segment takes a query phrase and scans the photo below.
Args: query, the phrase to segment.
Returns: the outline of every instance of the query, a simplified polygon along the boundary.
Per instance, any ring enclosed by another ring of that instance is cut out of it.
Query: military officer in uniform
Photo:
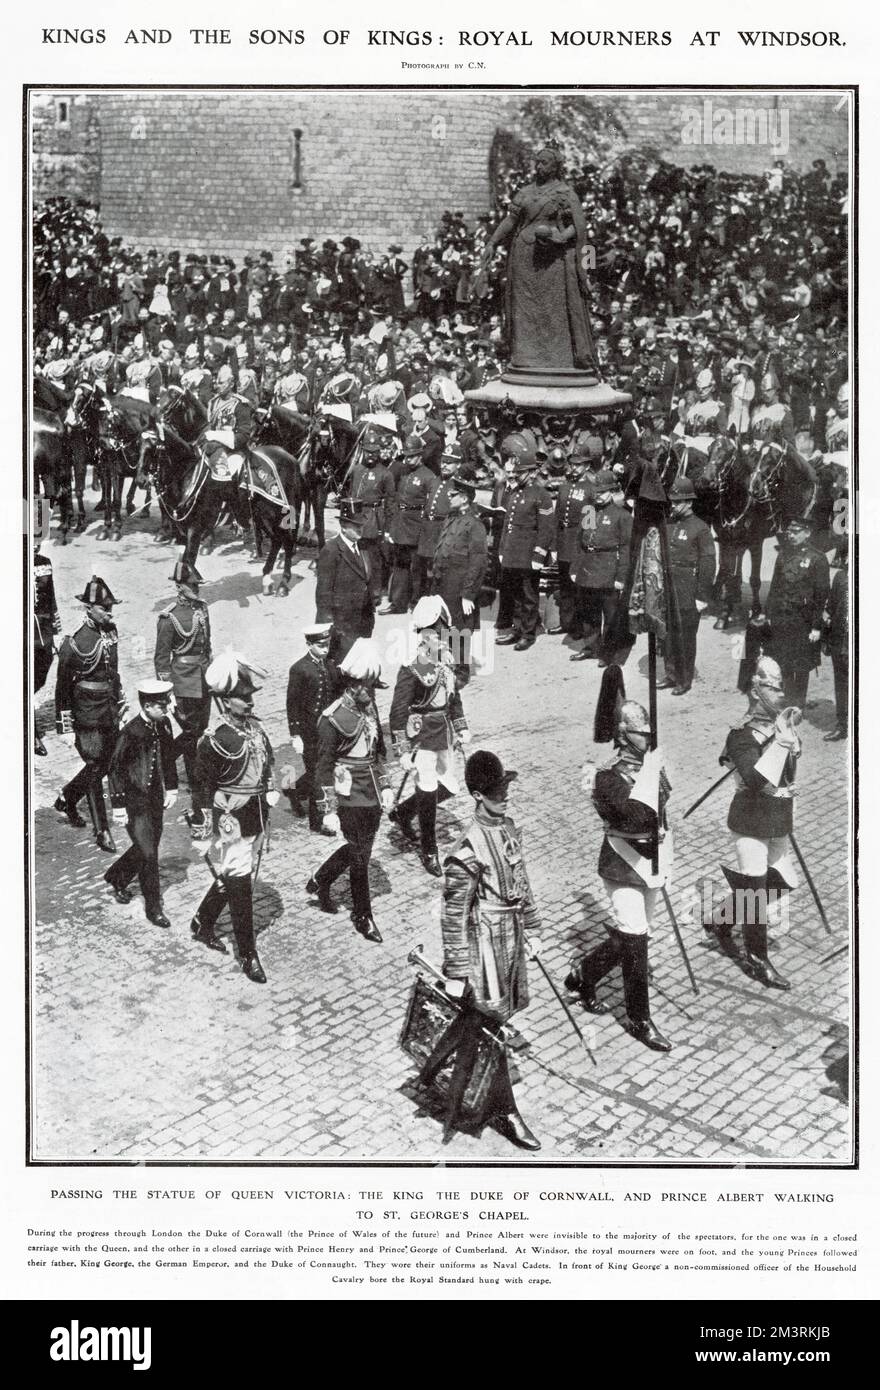
[[[529,1004],[527,959],[540,951],[540,920],[524,860],[521,833],[508,814],[509,788],[517,773],[506,769],[494,753],[483,750],[472,753],[465,766],[465,783],[475,802],[475,821],[445,857],[441,924],[447,993],[460,1001],[460,1011],[423,1066],[419,1080],[428,1087],[451,1055],[455,1057],[447,1100],[444,1141],[452,1137],[459,1121],[459,1108],[476,1064],[481,1032],[487,1027],[493,1031]],[[496,1066],[483,1115],[512,1144],[530,1152],[542,1147],[517,1110],[503,1038],[497,1034]]]
[[[535,643],[539,621],[539,586],[540,572],[548,562],[555,529],[553,500],[549,492],[536,481],[539,460],[534,445],[523,433],[518,432],[507,436],[502,442],[506,485],[501,496],[501,505],[505,512],[499,543],[499,559],[501,575],[496,641],[497,645],[513,645],[516,651],[525,651]]]
[[[302,413],[307,411],[309,403],[309,387],[307,378],[294,366],[292,347],[286,346],[282,349],[279,359],[279,375],[274,385],[273,396],[274,403]]]
[[[650,721],[646,710],[635,701],[624,701],[617,715],[615,738],[616,756],[600,770],[588,768],[584,784],[592,783],[592,800],[604,824],[605,833],[597,867],[616,921],[606,940],[589,952],[566,978],[565,987],[579,994],[585,1009],[596,1014],[608,1011],[596,998],[596,986],[617,963],[621,964],[628,1031],[649,1049],[667,1053],[672,1047],[651,1020],[648,979],[648,937],[657,904],[671,868],[671,843],[667,837],[666,808],[670,788],[657,750],[650,751]],[[655,846],[657,850],[657,871],[652,867]]]
[[[408,837],[412,836],[411,825],[414,812],[418,819],[422,863],[429,873],[439,877],[442,872],[437,854],[436,817],[441,788],[447,797],[457,793],[458,785],[454,772],[454,748],[471,741],[454,672],[452,656],[440,632],[430,626],[418,632],[418,645],[414,661],[400,667],[392,700],[389,722],[394,752],[404,774],[415,773],[415,792],[398,806],[393,818]]]
[[[173,734],[168,715],[174,689],[170,681],[147,679],[138,685],[139,713],[124,726],[115,745],[109,771],[109,783],[114,823],[126,824],[132,844],[104,875],[118,903],[130,903],[132,896],[128,886],[136,875],[139,879],[148,920],[159,927],[168,928],[170,923],[163,909],[159,873],[158,851],[163,827],[163,812],[174,806],[177,795],[177,778]]]
[[[202,365],[199,349],[197,343],[191,342],[185,348],[180,379],[181,388],[190,392],[207,408],[213,396],[213,386],[211,372]]]
[[[829,571],[826,556],[810,545],[810,522],[794,516],[788,522],[780,547],[766,603],[766,615],[769,626],[769,636],[764,643],[765,651],[777,661],[782,672],[786,702],[803,709],[806,703],[810,671],[818,665],[823,613],[829,596]]]
[[[371,598],[375,608],[380,604],[383,584],[383,545],[394,503],[395,489],[392,473],[382,456],[380,443],[374,431],[368,431],[362,442],[362,459],[354,464],[351,475],[350,501],[359,508],[363,521],[360,536],[360,550],[368,559]]]
[[[61,631],[61,625],[55,597],[53,572],[51,560],[40,553],[41,538],[34,536],[33,571],[34,590],[33,607],[33,687],[35,696],[44,686],[54,657],[53,636]],[[43,740],[35,730],[34,753],[46,757],[47,751]]]
[[[751,420],[751,431],[753,439],[759,444],[773,444],[779,447],[790,447],[796,453],[794,424],[790,409],[780,398],[780,383],[775,373],[771,370],[764,373],[760,381],[761,404],[753,410]]]
[[[230,365],[223,363],[216,374],[216,393],[209,402],[207,426],[201,437],[204,442],[215,447],[208,451],[213,476],[220,480],[228,480],[237,476],[241,469],[244,455],[254,424],[253,406],[246,398],[235,391],[235,376]],[[221,455],[220,446],[226,452]]]
[[[297,816],[305,815],[300,798],[306,796],[310,831],[321,832],[322,817],[318,807],[315,776],[318,754],[318,724],[321,714],[341,693],[344,682],[335,663],[329,660],[329,654],[332,624],[327,622],[312,624],[303,629],[308,651],[289,669],[286,703],[288,726],[295,750],[303,759],[304,771],[287,793],[292,809]]]
[[[373,694],[381,676],[381,661],[376,643],[362,637],[355,641],[338,667],[346,682],[342,695],[324,710],[318,724],[318,754],[316,778],[320,791],[319,804],[325,828],[344,836],[345,842],[316,871],[306,885],[307,891],[317,895],[321,909],[331,914],[337,911],[330,892],[334,880],[348,868],[352,901],[352,918],[356,931],[371,943],[383,940],[373,919],[369,883],[369,862],[383,810],[390,811],[394,796],[384,769],[385,747]]]
[[[449,483],[449,512],[439,531],[432,560],[432,588],[445,604],[450,615],[451,630],[450,639],[456,678],[460,687],[470,679],[471,643],[472,633],[478,629],[480,620],[480,592],[485,579],[488,563],[488,541],[485,529],[474,507],[477,486],[469,479],[458,473]]]
[[[671,688],[674,696],[682,696],[690,690],[694,676],[700,615],[705,611],[711,598],[716,572],[715,543],[708,525],[693,514],[693,505],[696,495],[693,484],[687,477],[678,477],[670,489],[671,517],[667,524],[670,570],[681,620],[682,663],[680,670],[674,667],[671,646],[666,647],[666,678],[658,684],[658,689]]]
[[[615,475],[610,469],[602,469],[593,475],[590,485],[591,499],[583,510],[574,557],[571,562],[570,574],[575,588],[575,618],[585,638],[584,647],[569,658],[574,662],[597,657],[603,666],[613,658],[612,635],[616,629],[615,621],[628,570],[632,521],[631,513],[612,499],[617,483]]]
[[[340,504],[339,515],[340,533],[329,540],[319,553],[316,572],[316,623],[332,623],[330,658],[339,664],[357,637],[371,637],[375,622],[371,588],[371,557],[361,550],[360,541],[365,519],[359,505],[346,500]]]
[[[387,538],[393,543],[393,567],[387,604],[383,603],[378,610],[382,613],[406,613],[420,597],[420,577],[418,567],[418,540],[429,491],[435,476],[422,462],[423,440],[416,436],[411,436],[404,442],[403,457],[405,470],[399,479]]]
[[[196,747],[210,720],[211,696],[206,684],[205,673],[212,658],[210,624],[207,604],[199,596],[200,585],[204,582],[197,569],[185,561],[177,561],[171,578],[177,587],[177,601],[158,616],[154,664],[157,679],[172,682],[174,697],[174,715],[181,730],[174,743],[175,758],[182,756],[190,791],[192,810],[189,823],[195,839],[208,839],[210,827],[204,813],[204,798],[195,775]]]
[[[193,938],[210,949],[226,953],[226,946],[213,931],[224,904],[228,903],[242,970],[252,982],[263,984],[267,980],[256,949],[253,919],[253,882],[268,835],[270,808],[277,800],[272,773],[274,757],[272,746],[253,710],[255,692],[260,688],[255,682],[265,673],[232,651],[214,659],[206,671],[207,685],[223,712],[218,726],[202,735],[197,751],[196,775],[210,803],[220,859],[216,877],[191,922]]]
[[[711,368],[705,368],[698,373],[696,382],[699,398],[687,411],[685,425],[685,435],[690,446],[705,454],[709,452],[713,440],[727,431],[727,413],[723,402],[716,397],[714,376]]]
[[[55,803],[55,809],[64,814],[71,825],[81,827],[86,823],[77,810],[78,802],[85,796],[98,848],[114,854],[116,846],[110,833],[103,787],[118,733],[120,718],[124,703],[118,668],[118,635],[111,611],[118,601],[101,578],[93,576],[77,600],[86,606],[85,621],[75,634],[65,637],[59,654],[55,698],[57,732],[74,744],[85,766],[61,791]]]
[[[441,476],[433,478],[430,483],[420,526],[415,563],[418,576],[418,595],[431,593],[433,589],[432,568],[433,557],[438,537],[444,522],[450,511],[450,495],[452,479],[457,472],[461,462],[461,445],[455,444],[444,451],[441,457]]]
[[[595,474],[589,467],[592,457],[580,443],[574,449],[569,460],[568,473],[559,487],[556,505],[556,549],[559,578],[559,625],[562,632],[576,638],[583,638],[581,616],[578,610],[577,590],[571,575],[571,568],[576,559],[583,512],[592,499]]]
[[[773,966],[768,957],[768,926],[779,912],[781,897],[798,885],[788,837],[793,829],[793,801],[800,740],[795,728],[802,718],[800,708],[787,705],[780,666],[771,658],[760,657],[749,690],[749,709],[744,723],[730,730],[719,762],[735,769],[736,789],[726,821],[732,836],[737,868],[721,867],[733,893],[703,926],[716,935],[725,954],[740,960],[733,939],[733,925],[740,925],[745,953],[741,963],[748,973],[767,987],[787,991],[791,985]]]

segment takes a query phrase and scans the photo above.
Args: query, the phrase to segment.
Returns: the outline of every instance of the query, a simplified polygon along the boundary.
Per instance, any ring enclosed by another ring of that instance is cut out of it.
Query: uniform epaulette
[[[222,722],[213,731],[209,731],[205,736],[216,752],[225,757],[238,757],[246,743],[245,736],[231,725]]]
[[[171,604],[166,608],[160,611],[158,615],[159,618],[166,618],[170,617],[173,611],[176,606],[176,602]]]
[[[341,697],[323,711],[323,715],[333,727],[346,737],[353,737],[359,734],[364,724],[365,716],[344,703]]]

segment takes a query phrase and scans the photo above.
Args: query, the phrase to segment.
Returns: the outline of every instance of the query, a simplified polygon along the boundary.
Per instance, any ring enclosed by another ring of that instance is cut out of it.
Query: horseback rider
[[[253,430],[254,418],[252,403],[235,391],[235,376],[231,367],[225,362],[216,373],[215,394],[209,402],[207,425],[201,437],[207,447],[206,452],[214,481],[228,481],[238,476],[244,463],[244,453]]]

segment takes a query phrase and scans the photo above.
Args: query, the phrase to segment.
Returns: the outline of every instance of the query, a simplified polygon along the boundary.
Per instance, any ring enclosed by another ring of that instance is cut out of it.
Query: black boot
[[[245,876],[229,876],[226,880],[226,889],[232,920],[233,929],[238,947],[242,970],[250,980],[258,984],[266,983],[266,977],[256,950],[253,922],[252,882],[250,875]]]
[[[741,926],[745,958],[743,964],[747,973],[767,987],[788,991],[791,987],[790,983],[778,973],[769,961],[767,935],[768,875],[754,876],[725,868],[724,873],[734,892],[737,923]],[[781,876],[773,870],[774,887],[788,888]]]
[[[226,900],[226,895],[222,884],[215,881],[208,890],[190,924],[190,929],[195,940],[212,950],[227,954],[226,944],[216,936],[214,927]]]
[[[75,803],[67,799],[62,791],[56,799],[54,805],[54,809],[65,816],[69,824],[77,828],[84,828],[87,822],[78,811]]]
[[[436,818],[439,792],[420,790],[415,793],[419,826],[419,833],[422,862],[426,870],[434,876],[443,876],[437,853],[436,838]]]
[[[376,925],[371,916],[367,915],[359,915],[352,913],[352,920],[356,931],[360,934],[368,941],[376,943],[381,943],[383,939]]]
[[[418,795],[417,791],[399,803],[389,814],[389,820],[396,825],[405,838],[414,844],[418,842],[418,833],[412,823],[417,810]]]
[[[317,895],[320,910],[329,914],[336,914],[338,910],[331,896],[331,887],[329,883],[312,876],[306,884],[306,891],[313,895]]]
[[[598,982],[607,975],[620,958],[619,932],[612,931],[607,938],[583,958],[578,966],[574,967],[564,981],[566,989],[578,994],[585,1010],[595,1014],[602,1014],[608,1012],[607,1007],[599,1003],[595,995],[595,989]]]
[[[624,993],[630,1033],[639,1041],[652,1050],[665,1053],[670,1051],[672,1045],[657,1029],[650,1018],[648,980],[648,943],[647,934],[619,933],[623,975]]]
[[[745,948],[747,969],[752,976],[767,987],[787,991],[791,990],[791,984],[775,968],[769,960],[768,951],[767,928],[766,923],[752,923],[743,924],[743,941]]]
[[[724,902],[721,914],[725,920],[720,922],[716,921],[717,911],[708,919],[704,918],[702,922],[703,927],[707,934],[716,940],[723,953],[732,959],[739,960],[740,956],[734,940],[733,928],[737,921],[735,901],[734,896],[729,896]],[[722,866],[722,871],[731,883],[730,872]]]

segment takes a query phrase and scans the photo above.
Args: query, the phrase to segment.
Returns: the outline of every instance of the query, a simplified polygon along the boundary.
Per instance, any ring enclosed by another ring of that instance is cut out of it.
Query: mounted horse
[[[162,510],[171,523],[177,540],[183,544],[182,558],[194,566],[200,548],[211,535],[225,507],[241,526],[247,521],[236,473],[221,456],[226,452],[218,445],[211,455],[199,443],[185,440],[166,424],[153,454],[156,488]],[[213,541],[205,549],[213,549]]]
[[[290,591],[292,560],[298,537],[300,514],[306,495],[300,455],[306,446],[305,435],[308,425],[304,420],[294,429],[284,421],[283,430],[278,429],[277,413],[286,409],[276,405],[258,420],[257,427],[247,449],[240,485],[246,498],[253,529],[255,556],[260,557],[262,538],[267,538],[268,548],[262,571],[262,591],[268,595],[274,592],[272,573],[279,551],[283,551],[283,573],[277,592],[283,597]],[[288,437],[295,447],[293,452],[266,439]],[[300,442],[296,449],[297,434]]]
[[[66,429],[63,418],[67,408],[67,394],[42,377],[38,375],[34,381],[32,425],[34,495],[43,495],[51,507],[58,496],[63,497],[65,478],[68,471]],[[61,544],[66,543],[66,531],[62,520]]]
[[[147,459],[156,442],[152,410],[149,404],[125,392],[121,392],[104,401],[99,423],[97,454],[97,468],[102,491],[102,505],[104,512],[104,524],[98,538],[119,540],[122,532],[122,496],[125,480],[129,480],[128,500],[132,502],[135,487],[140,483],[147,484],[150,472]]]
[[[299,454],[304,485],[304,503],[303,528],[307,527],[310,513],[313,519],[319,549],[323,547],[325,539],[324,514],[329,494],[344,495],[362,429],[347,418],[344,407],[324,405],[319,407],[312,421],[305,449]]]
[[[100,474],[101,422],[107,397],[92,383],[84,380],[77,383],[65,417],[67,448],[67,471],[61,501],[61,526],[64,537],[73,522],[71,490],[76,497],[77,514],[74,530],[80,532],[87,525],[84,495],[87,471],[90,465]]]

